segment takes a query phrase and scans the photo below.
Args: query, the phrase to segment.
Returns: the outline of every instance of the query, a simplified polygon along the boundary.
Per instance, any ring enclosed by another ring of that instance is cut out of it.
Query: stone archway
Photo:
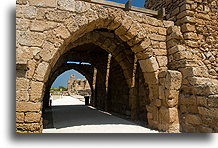
[[[155,105],[159,97],[158,95],[158,73],[162,70],[167,70],[166,34],[166,30],[172,22],[158,20],[140,13],[138,14],[130,12],[126,12],[120,9],[107,8],[97,5],[84,2],[76,1],[72,3],[63,0],[59,0],[57,4],[53,4],[51,9],[42,8],[34,3],[27,7],[33,13],[29,14],[24,6],[19,5],[17,11],[17,18],[26,19],[30,22],[29,29],[23,28],[17,31],[17,49],[19,52],[17,58],[19,62],[19,58],[27,59],[23,61],[27,66],[25,76],[17,79],[17,83],[20,95],[28,95],[30,99],[17,101],[17,111],[18,123],[17,127],[18,131],[40,132],[42,127],[41,111],[42,105],[42,97],[44,94],[45,83],[48,81],[49,75],[60,57],[68,50],[68,45],[73,44],[87,33],[99,29],[105,29],[113,31],[115,35],[128,45],[134,55],[134,58],[132,63],[125,64],[121,59],[119,63],[123,70],[130,89],[131,110],[133,118],[135,117],[137,107],[135,91],[135,84],[134,80],[136,63],[138,62],[142,71],[145,81],[148,85],[149,91],[149,96],[150,104],[147,106],[149,123],[152,126],[157,128],[159,122],[158,115],[158,106]],[[112,49],[114,45],[108,40],[102,40],[101,44],[105,48]],[[29,119],[29,114],[37,115],[37,119]],[[121,54],[114,57],[118,60],[123,58]],[[124,69],[129,64],[133,67],[130,69]],[[26,87],[20,89],[20,84],[25,84]],[[113,52],[111,50],[112,55],[116,55],[116,47]],[[75,9],[70,5],[76,5]],[[23,55],[19,53],[25,53]]]
[[[63,64],[52,73],[51,74],[46,84],[45,85],[45,93],[43,99],[44,100],[43,103],[43,109],[47,108],[49,106],[50,90],[53,83],[56,79],[59,76],[63,73],[69,70],[73,69],[77,71],[83,75],[85,76],[85,77],[88,81],[89,85],[91,89],[91,92],[93,92],[93,88],[91,84],[92,84],[94,71],[94,67],[90,65],[85,65],[70,63],[65,63]]]

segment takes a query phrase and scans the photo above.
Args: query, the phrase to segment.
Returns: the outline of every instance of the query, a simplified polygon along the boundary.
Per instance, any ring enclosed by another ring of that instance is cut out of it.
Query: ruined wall
[[[215,0],[160,0],[157,4],[155,0],[149,0],[145,4],[145,8],[155,9],[157,10],[161,8],[166,8],[167,15],[165,19],[174,21],[176,25],[180,26],[182,33],[184,37],[184,43],[189,50],[199,57],[196,57],[205,63],[206,67],[207,65],[208,72],[211,78],[217,78],[217,74],[218,70],[217,65],[217,42],[216,44],[217,38],[217,13],[216,15],[217,9],[217,1]]]
[[[91,88],[90,88],[88,80],[84,79],[75,79],[75,75],[71,75],[69,79],[68,80],[68,93],[71,95],[80,95],[84,96],[87,95],[91,95]]]
[[[217,61],[217,13],[217,1],[213,0],[184,0],[180,1],[168,0],[164,0],[154,3],[154,0],[149,0],[145,6],[145,7],[158,10],[162,7],[166,8],[167,15],[165,19],[174,21],[178,27],[173,27],[168,29],[168,37],[167,41],[169,69],[173,69],[178,70],[182,73],[183,77],[182,85],[180,90],[179,107],[181,131],[188,132],[217,132],[217,119],[218,121],[217,112],[217,74],[218,70]]]

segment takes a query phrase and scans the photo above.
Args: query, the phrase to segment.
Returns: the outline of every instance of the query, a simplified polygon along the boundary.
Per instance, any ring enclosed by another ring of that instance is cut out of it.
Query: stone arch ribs
[[[92,43],[100,47],[105,50],[112,55],[122,68],[124,70],[124,74],[126,78],[127,82],[127,83],[129,86],[130,87],[132,79],[131,80],[133,65],[133,54],[131,50],[125,47],[123,41],[117,38],[116,38],[114,34],[112,33],[97,31],[93,31],[86,34],[85,35],[74,42],[68,45],[66,48],[68,50],[81,45],[85,44]]]
[[[23,104],[30,104],[37,107],[36,113],[40,114],[40,110],[39,106],[41,102],[41,96],[43,92],[44,85],[48,80],[49,75],[60,57],[67,52],[67,47],[70,43],[72,44],[76,43],[75,41],[82,37],[87,33],[97,29],[107,29],[113,31],[115,35],[128,45],[131,49],[131,52],[136,55],[136,57],[139,62],[146,82],[149,86],[149,91],[151,103],[149,106],[154,109],[149,110],[151,122],[148,123],[154,125],[159,122],[156,117],[158,108],[154,106],[154,103],[157,98],[156,95],[158,91],[157,86],[158,79],[157,75],[159,70],[167,69],[166,50],[166,29],[171,25],[173,25],[172,22],[160,20],[144,15],[146,14],[131,12],[126,12],[121,9],[109,8],[103,7],[99,5],[79,1],[69,0],[58,0],[53,3],[43,3],[43,6],[38,4],[36,1],[31,1],[29,5],[18,4],[17,9],[17,16],[18,20],[17,29],[17,59],[26,59],[28,62],[27,66],[28,70],[24,78],[16,81],[26,83],[28,88],[36,88],[30,90],[29,101],[19,100],[21,106],[17,107],[17,111],[23,116],[26,116]],[[133,70],[128,70],[124,68],[128,65],[134,64],[128,61],[122,62],[123,56],[116,47],[112,53],[117,55],[117,60],[121,66],[126,76],[131,75],[128,84],[131,84],[131,79]],[[113,43],[108,40],[101,40],[104,46],[113,47]],[[28,126],[32,126],[32,122],[21,120],[20,125],[27,122]],[[24,20],[28,22],[25,27],[21,22]],[[35,96],[35,90],[37,93],[41,92],[39,95]],[[41,125],[37,119],[37,123],[41,129]],[[34,131],[40,131],[39,128],[31,130]],[[18,87],[17,91],[21,91]],[[18,128],[22,131],[24,129]],[[46,0],[40,0],[43,2]]]

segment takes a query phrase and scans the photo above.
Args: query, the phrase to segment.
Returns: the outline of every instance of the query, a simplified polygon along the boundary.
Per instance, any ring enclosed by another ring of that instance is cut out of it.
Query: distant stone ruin
[[[75,75],[71,75],[71,76],[68,81],[68,94],[71,95],[80,95],[84,96],[91,95],[91,90],[88,82],[87,79],[77,79],[76,80]]]

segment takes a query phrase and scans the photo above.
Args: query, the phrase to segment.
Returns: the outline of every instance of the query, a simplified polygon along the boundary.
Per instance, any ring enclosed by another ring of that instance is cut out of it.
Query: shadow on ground
[[[52,108],[51,109],[46,111],[45,113],[45,117],[44,119],[49,121],[49,124],[45,126],[45,130],[47,128],[52,128],[54,127],[58,129],[58,128],[62,128],[75,126],[88,125],[102,125],[111,124],[118,125],[116,124],[131,125],[136,125],[132,122],[128,121],[122,119],[118,117],[112,116],[111,114],[103,112],[89,106],[81,105],[62,105],[60,106],[52,106]],[[53,124],[50,122],[53,120],[52,117],[52,111],[53,113],[53,118],[55,119]]]

